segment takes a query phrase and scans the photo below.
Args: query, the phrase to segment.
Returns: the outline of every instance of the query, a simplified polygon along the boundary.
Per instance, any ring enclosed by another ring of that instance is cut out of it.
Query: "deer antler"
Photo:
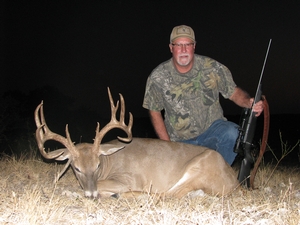
[[[75,146],[70,137],[69,131],[68,129],[68,125],[66,125],[66,138],[58,134],[52,132],[47,125],[45,119],[43,109],[43,100],[37,107],[34,113],[35,122],[37,127],[36,132],[36,138],[37,142],[40,152],[44,158],[49,159],[64,160],[68,158],[68,162],[64,168],[58,175],[55,179],[55,183],[65,171],[70,164],[72,160],[71,156],[76,157],[78,154],[75,148]],[[60,149],[46,153],[44,146],[44,143],[48,140],[54,140],[59,142],[64,145],[67,149]],[[63,155],[67,150],[67,154]]]
[[[132,133],[131,131],[133,123],[133,117],[131,113],[129,113],[130,119],[129,117],[129,122],[128,126],[126,125],[124,121],[125,113],[125,103],[122,94],[119,94],[120,98],[121,106],[120,116],[120,120],[119,122],[116,118],[116,113],[118,109],[119,105],[119,101],[118,100],[115,106],[114,103],[109,87],[107,88],[111,107],[111,119],[109,123],[100,130],[99,131],[100,125],[101,124],[97,123],[96,134],[94,141],[93,151],[97,151],[99,148],[99,146],[105,134],[109,131],[114,128],[118,128],[121,129],[126,132],[126,133],[128,137],[127,138],[123,138],[118,136],[117,138],[122,141],[129,142],[132,140]]]

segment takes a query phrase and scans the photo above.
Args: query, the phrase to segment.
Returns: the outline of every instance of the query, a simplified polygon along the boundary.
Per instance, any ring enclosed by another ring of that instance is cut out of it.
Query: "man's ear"
[[[173,50],[172,46],[173,47],[171,43],[169,44],[170,52],[173,53],[173,52],[172,48]]]

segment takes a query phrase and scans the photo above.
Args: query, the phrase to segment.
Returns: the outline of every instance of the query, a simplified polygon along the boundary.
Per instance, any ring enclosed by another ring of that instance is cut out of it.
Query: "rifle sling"
[[[264,112],[264,125],[263,132],[262,141],[259,153],[259,155],[254,165],[254,167],[251,173],[250,178],[250,186],[253,190],[254,188],[254,181],[256,173],[265,152],[268,139],[269,130],[270,120],[269,106],[267,100],[265,96],[263,94],[262,99],[264,104],[263,108],[264,106],[263,114]]]

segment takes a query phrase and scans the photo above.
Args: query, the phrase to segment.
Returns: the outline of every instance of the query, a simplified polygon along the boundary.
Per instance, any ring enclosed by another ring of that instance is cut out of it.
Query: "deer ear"
[[[56,158],[54,159],[58,161],[63,161],[72,157],[72,155],[71,155],[69,150],[67,148],[64,148],[56,150],[53,152],[61,152],[63,153]],[[52,153],[51,151],[50,153]]]
[[[101,144],[100,147],[100,152],[99,150],[100,154],[98,155],[110,155],[124,148],[126,146],[118,146],[114,144]]]
[[[64,153],[64,149],[56,149],[58,150],[48,152],[47,155],[50,159],[54,159],[58,158]]]

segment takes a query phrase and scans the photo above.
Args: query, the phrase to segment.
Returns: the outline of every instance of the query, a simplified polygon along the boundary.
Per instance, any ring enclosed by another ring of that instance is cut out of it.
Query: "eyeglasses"
[[[185,44],[179,43],[172,43],[171,45],[177,48],[182,48],[184,46],[186,48],[192,48],[193,47],[195,43],[183,43]]]

